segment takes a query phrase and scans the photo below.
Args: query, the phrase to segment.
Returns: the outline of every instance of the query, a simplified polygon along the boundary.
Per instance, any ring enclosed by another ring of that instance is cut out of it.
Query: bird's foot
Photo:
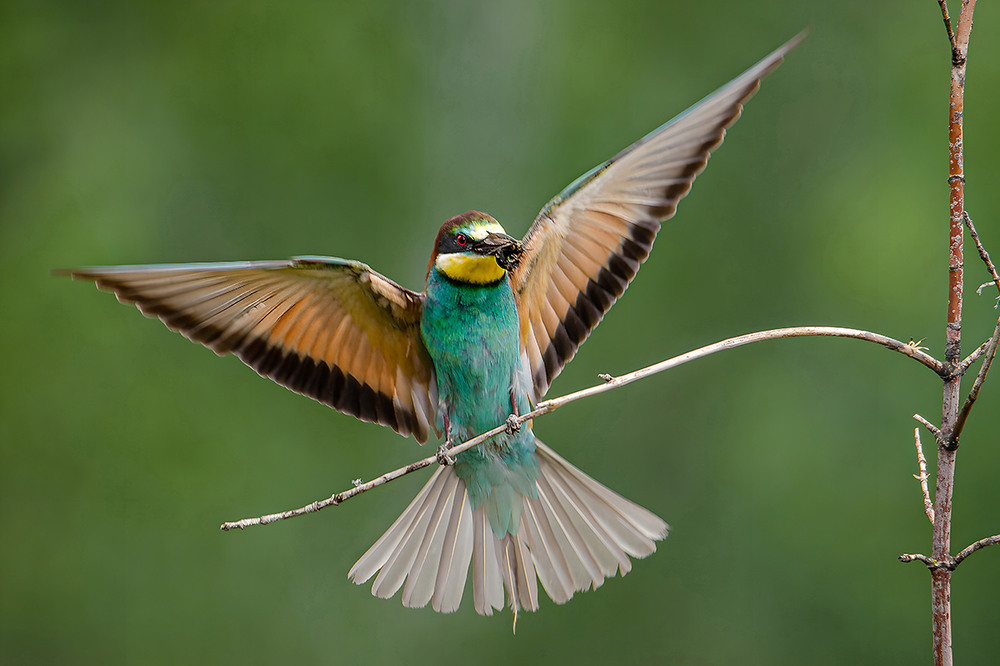
[[[510,414],[506,420],[506,431],[508,435],[512,435],[520,431],[521,427],[521,424],[518,419],[518,415],[514,414]]]
[[[455,459],[447,455],[447,451],[451,448],[450,444],[446,443],[439,447],[436,456],[438,464],[445,466],[453,466],[455,463]]]

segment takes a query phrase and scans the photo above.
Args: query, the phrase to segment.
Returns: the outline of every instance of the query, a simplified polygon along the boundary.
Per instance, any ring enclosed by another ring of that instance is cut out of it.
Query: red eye
[[[456,243],[461,247],[465,247],[468,243],[468,237],[464,234],[459,233],[456,237]]]

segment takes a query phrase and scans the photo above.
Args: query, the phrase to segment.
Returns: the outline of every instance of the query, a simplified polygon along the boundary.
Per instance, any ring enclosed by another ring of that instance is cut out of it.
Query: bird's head
[[[473,284],[490,284],[501,280],[507,272],[516,268],[523,252],[522,243],[506,234],[500,224],[492,217],[481,212],[471,211],[450,219],[443,224],[437,236],[428,271],[434,270],[455,281]]]

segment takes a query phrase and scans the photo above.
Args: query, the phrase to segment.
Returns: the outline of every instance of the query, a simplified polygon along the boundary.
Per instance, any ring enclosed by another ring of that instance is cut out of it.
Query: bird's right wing
[[[327,257],[301,257],[286,261],[275,261],[95,267],[67,271],[75,278],[95,281],[100,289],[115,292],[120,301],[135,304],[145,315],[161,319],[167,326],[221,354],[233,353],[264,377],[360,419],[389,426],[404,436],[411,434],[422,444],[434,426],[437,395],[433,364],[418,331],[424,295],[407,290],[359,262]]]

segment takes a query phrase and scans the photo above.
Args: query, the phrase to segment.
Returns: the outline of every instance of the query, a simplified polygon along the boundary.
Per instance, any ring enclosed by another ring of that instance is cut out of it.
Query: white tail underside
[[[599,587],[607,577],[631,570],[630,557],[641,558],[655,552],[655,541],[665,538],[669,526],[658,516],[601,485],[538,441],[537,448],[540,470],[536,484],[537,498],[524,497],[518,533],[497,538],[481,506],[473,510],[465,485],[451,467],[439,467],[404,512],[351,569],[349,578],[361,585],[378,572],[371,590],[376,597],[390,598],[402,587],[402,603],[408,607],[424,607],[429,601],[435,611],[452,612],[460,606],[471,561],[473,568],[473,590],[475,609],[487,616],[509,604],[514,611],[538,609],[538,581],[556,603],[566,603],[576,591]]]

